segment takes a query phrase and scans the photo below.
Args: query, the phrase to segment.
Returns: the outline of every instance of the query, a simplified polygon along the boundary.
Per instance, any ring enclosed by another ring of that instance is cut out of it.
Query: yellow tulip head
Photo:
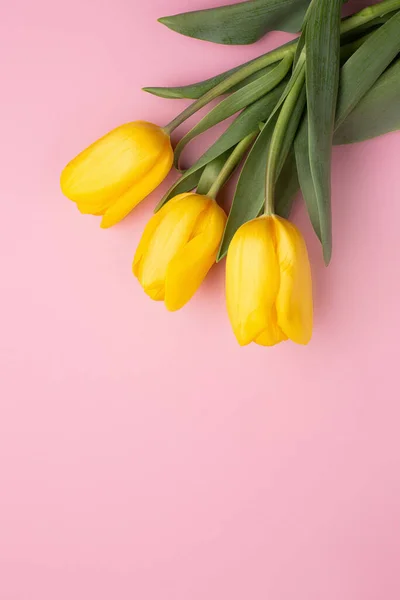
[[[164,301],[168,310],[174,311],[179,309],[190,300],[215,262],[226,221],[226,214],[212,198],[194,193],[186,193],[176,196],[151,218],[145,229],[134,258],[133,271],[146,293],[154,300]]]
[[[164,179],[170,170],[173,162],[173,152],[168,134],[158,126],[147,122],[137,121],[120,126],[99,139],[73,159],[64,169],[61,176],[61,189],[66,196],[77,204],[79,210],[84,214],[103,215],[101,227],[107,228],[122,220],[135,206],[155,189]]]
[[[286,220],[276,216],[263,216],[248,222],[240,227],[233,238],[228,250],[226,272],[226,290],[228,314],[236,337],[241,346],[253,342],[266,346],[271,346],[288,339],[300,344],[306,344],[311,340],[313,321],[312,283],[307,249],[302,235],[294,225]]]

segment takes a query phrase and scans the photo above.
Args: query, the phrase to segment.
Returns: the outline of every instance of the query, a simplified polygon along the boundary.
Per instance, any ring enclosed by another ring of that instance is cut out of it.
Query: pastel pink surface
[[[185,102],[158,99],[140,91],[142,86],[188,83],[242,62],[289,38],[275,33],[253,47],[226,48],[180,37],[156,22],[158,16],[217,4],[212,0],[94,1],[9,0],[2,17],[1,233],[0,522],[0,600],[205,600],[322,600],[394,600],[400,597],[400,472],[398,340],[400,323],[399,308],[400,134],[393,134],[362,144],[335,149],[333,165],[334,259],[326,270],[300,201],[294,218],[306,235],[313,266],[316,323],[313,341],[306,349],[287,343],[273,349],[237,346],[231,332],[224,305],[224,263],[216,267],[189,306],[175,314],[168,314],[162,305],[149,301],[131,274],[131,259],[159,191],[117,227],[103,232],[96,217],[84,217],[59,193],[59,171],[67,161],[91,141],[125,120],[146,119],[165,124]]]

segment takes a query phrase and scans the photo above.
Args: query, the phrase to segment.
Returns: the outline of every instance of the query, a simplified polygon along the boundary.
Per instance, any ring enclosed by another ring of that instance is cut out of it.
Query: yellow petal
[[[100,202],[100,201],[96,204],[92,202],[80,201],[77,205],[78,210],[83,214],[90,214],[96,216],[102,216],[107,209],[113,202],[113,198],[109,198]]]
[[[136,277],[139,277],[139,272],[143,257],[148,247],[154,233],[164,215],[169,212],[174,204],[178,201],[190,195],[190,193],[183,193],[173,198],[169,201],[156,213],[151,217],[146,226],[143,233],[136,251],[133,262],[133,272]]]
[[[306,344],[310,341],[312,334],[313,318],[312,282],[310,265],[306,245],[300,231],[291,223],[279,217],[275,217],[275,224],[277,252],[280,268],[280,286],[276,302],[278,322],[285,334],[293,341],[300,344]]]
[[[270,325],[269,329],[264,331],[254,340],[256,344],[264,346],[273,346],[279,343],[288,339],[287,337],[275,322]]]
[[[166,144],[170,145],[169,137],[161,128],[153,124],[139,121],[126,124],[113,130],[84,150],[66,166],[61,175],[61,187],[64,194],[73,201],[83,203],[85,212],[89,212],[90,204],[94,205],[93,210],[99,212],[98,207],[108,203],[112,199],[118,197],[149,171],[165,148]]]
[[[226,270],[226,292],[228,313],[233,330],[238,341],[242,346],[254,341],[261,344],[268,340],[270,344],[281,341],[282,335],[277,326],[276,320],[275,301],[279,286],[279,268],[274,246],[274,231],[272,219],[268,217],[260,217],[241,226],[233,238],[228,250]]]
[[[139,246],[135,260],[136,264],[134,271],[146,293],[152,297],[157,289],[157,299],[163,299],[166,274],[169,263],[174,257],[187,243],[190,239],[199,215],[207,208],[208,199],[195,194],[186,195],[182,198],[165,207],[158,213],[152,217],[152,223],[145,232],[143,241]]]
[[[165,303],[168,310],[173,311],[180,309],[188,302],[200,286],[208,272],[215,262],[217,253],[222,237],[226,221],[226,213],[219,207],[215,201],[210,199],[208,208],[198,218],[190,240],[172,259],[167,268],[165,284]]]
[[[165,146],[163,151],[153,168],[117,199],[105,212],[101,224],[101,228],[107,228],[112,226],[120,221],[129,214],[134,207],[158,187],[168,174],[171,168],[173,160],[173,152],[169,141]]]

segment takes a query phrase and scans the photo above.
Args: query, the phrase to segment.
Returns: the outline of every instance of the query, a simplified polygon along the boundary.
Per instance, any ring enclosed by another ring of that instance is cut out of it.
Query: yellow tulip
[[[307,344],[312,337],[313,311],[311,273],[307,250],[303,237],[297,228],[286,220],[276,216],[263,216],[248,222],[241,226],[233,238],[228,250],[226,272],[226,292],[228,313],[233,330],[240,345],[246,345],[252,342],[265,346],[271,346],[288,339],[300,344]]]
[[[187,303],[197,290],[215,261],[226,222],[226,214],[212,198],[194,193],[186,193],[177,196],[169,201],[163,208],[152,217],[145,229],[134,258],[133,271],[146,293],[154,300],[164,301],[168,310],[173,311],[177,310]]]
[[[135,206],[155,189],[164,179],[170,170],[173,162],[173,152],[169,136],[162,128],[148,122],[139,121],[121,125],[95,142],[72,160],[64,169],[61,176],[61,189],[66,196],[77,204],[79,210],[84,214],[103,215],[101,227],[107,228],[122,220]]]

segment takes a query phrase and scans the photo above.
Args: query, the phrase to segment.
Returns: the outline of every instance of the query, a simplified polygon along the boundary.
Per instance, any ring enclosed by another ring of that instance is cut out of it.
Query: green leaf
[[[203,170],[201,177],[197,186],[197,194],[207,195],[212,185],[217,178],[226,162],[232,152],[232,149],[230,149],[213,160],[207,164]]]
[[[322,237],[321,233],[319,208],[310,167],[309,152],[308,123],[308,117],[307,113],[304,117],[295,139],[294,146],[298,178],[302,193],[307,209],[308,214],[312,225],[317,236],[322,244]]]
[[[142,90],[154,95],[165,98],[176,99],[181,99],[185,98],[190,99],[197,99],[213,88],[229,76],[235,73],[241,68],[251,64],[258,59],[254,59],[206,80],[194,83],[189,85],[177,87],[146,87]],[[237,86],[237,90],[241,86],[246,85],[247,78]],[[274,67],[270,65],[265,69],[270,69]],[[257,76],[261,71],[255,74],[251,77]]]
[[[252,64],[260,58],[258,57],[254,59],[206,80],[184,86],[176,87],[149,87],[143,88],[144,91],[160,97],[172,99],[198,99],[217,85],[239,70]],[[239,83],[233,86],[227,91],[232,92],[239,89],[275,68],[276,64],[271,64],[256,72],[246,78]],[[290,42],[280,47],[294,46],[296,42]]]
[[[189,131],[186,135],[182,137],[175,149],[174,164],[178,166],[181,154],[187,144],[196,137],[227,118],[264,96],[278,85],[284,78],[290,69],[292,62],[292,55],[289,54],[273,69],[266,74],[258,78],[243,88],[235,92],[223,100],[215,107]]]
[[[284,87],[284,82],[265,96],[242,111],[230,125],[218,140],[198,159],[194,165],[183,174],[179,181],[182,183],[214,159],[226,151],[234,146],[249,134],[258,129],[259,123],[267,118],[273,109],[281,94]],[[176,190],[177,182],[168,191],[156,207],[156,211],[160,209],[166,202],[178,193]]]
[[[336,116],[336,125],[339,127],[388,66],[400,51],[400,11],[394,15],[383,25],[373,33],[349,59],[341,69],[340,78],[340,88]]]
[[[240,226],[246,222],[258,216],[263,207],[265,198],[265,171],[270,143],[276,118],[271,122],[265,126],[259,135],[246,160],[240,175],[227,222],[223,238],[221,243],[217,260],[221,260],[227,252],[230,243],[235,233]]]
[[[400,129],[400,112],[399,108],[400,88],[400,59],[398,59],[384,72],[373,87],[368,91],[355,108],[335,132],[334,139],[334,144],[348,144],[362,141],[388,133]]]
[[[228,45],[237,44],[250,44],[256,41],[272,30],[280,30],[294,33],[299,31],[310,0],[251,0],[235,4],[215,8],[184,13],[159,19],[159,21],[171,29],[186,36]]]
[[[308,110],[309,158],[319,216],[320,229],[325,263],[330,263],[332,244],[331,219],[331,162],[332,144],[339,80],[340,56],[340,26],[341,0],[314,0],[307,25],[306,32],[306,79]]]
[[[276,200],[275,207],[275,212],[280,216],[287,219],[290,215],[295,197],[299,191],[299,183],[296,164],[295,154],[293,148],[292,148],[284,164],[276,184],[275,193]]]
[[[204,166],[189,175],[185,173],[176,181],[164,197],[163,200],[169,192],[170,194],[169,199],[183,193],[189,192],[195,189],[198,185],[201,179],[201,177],[204,171]],[[160,201],[154,210],[155,213],[160,209],[165,202]]]
[[[146,87],[142,90],[157,96],[172,99],[197,99],[214,87],[222,81],[242,68],[252,64],[258,57],[206,80],[183,86],[169,87]],[[346,33],[341,36],[342,44],[351,42],[357,39],[365,33],[370,32],[379,25],[383,24],[391,17],[393,13],[391,13],[366,23]],[[304,28],[300,38],[284,44],[281,48],[288,46],[297,46],[294,63],[296,64],[299,57],[304,46],[305,36],[305,30]],[[231,88],[230,92],[239,89],[262,74],[266,73],[273,66],[268,66]]]

